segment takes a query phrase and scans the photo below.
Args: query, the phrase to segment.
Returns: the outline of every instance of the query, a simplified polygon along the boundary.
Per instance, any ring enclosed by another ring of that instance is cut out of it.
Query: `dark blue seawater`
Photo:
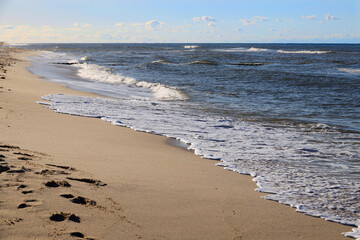
[[[251,120],[270,120],[276,121],[291,120],[297,122],[318,122],[338,126],[342,129],[360,132],[360,45],[322,44],[212,44],[190,45],[196,48],[184,48],[184,44],[43,44],[27,46],[42,49],[89,57],[87,62],[111,68],[115,73],[134,78],[139,81],[153,82],[178,87],[191,97],[190,101],[206,102],[212,106],[208,108],[217,112]]]
[[[116,125],[126,126],[139,130],[174,137],[186,143],[199,155],[216,160],[227,169],[254,176],[260,191],[275,193],[265,198],[292,205],[300,211],[334,221],[359,226],[360,211],[360,44],[33,44],[21,47],[42,50],[30,70],[49,79],[79,90],[89,91],[112,97],[112,99],[56,95],[45,96],[44,99],[53,101],[50,107],[60,112],[83,116],[100,117]],[[359,237],[359,232],[351,235]]]

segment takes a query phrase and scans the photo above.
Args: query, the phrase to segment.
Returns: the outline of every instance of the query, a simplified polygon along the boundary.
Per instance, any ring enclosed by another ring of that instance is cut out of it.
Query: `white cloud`
[[[210,22],[209,21],[208,26],[213,27],[217,26],[216,25],[214,22]]]
[[[146,24],[138,22],[136,23],[130,23],[129,25],[133,27],[145,26],[144,25]]]
[[[212,22],[216,21],[216,19],[210,16],[203,16],[201,17],[194,17],[193,20],[194,22],[198,23],[202,21],[205,22]],[[208,25],[210,26],[209,23]]]
[[[92,24],[84,23],[79,23],[75,22],[74,24],[73,22],[73,27],[78,27],[87,28],[92,27]]]
[[[258,24],[256,20],[248,19],[240,19],[239,21],[243,23],[243,25],[257,25]]]
[[[204,21],[216,21],[213,17],[209,16],[202,16],[201,20]]]
[[[308,20],[316,20],[317,18],[318,17],[314,15],[306,16],[303,15],[302,18]]]
[[[81,31],[81,29],[76,27],[70,27],[65,29],[68,29],[66,30],[75,31]]]
[[[148,30],[161,30],[162,28],[162,26],[164,23],[157,20],[152,20],[145,23],[145,28]]]
[[[252,18],[262,22],[264,21],[268,21],[268,18],[267,17],[259,16],[255,16]]]
[[[196,23],[201,21],[201,18],[199,17],[194,17],[193,19],[194,23],[195,21]]]
[[[120,30],[124,32],[124,31],[128,31],[129,27],[128,29],[128,24],[122,23],[124,22],[118,22],[120,23],[116,23],[115,25],[117,28],[117,30]]]
[[[270,20],[266,17],[260,16],[255,16],[249,19],[242,19],[238,20],[243,23],[242,24],[246,26],[249,25],[258,25],[260,21],[261,22],[262,22]]]
[[[282,22],[282,20],[278,18],[277,17],[276,22]]]
[[[359,38],[360,36],[360,34],[347,34],[341,33],[338,33],[334,34],[328,34],[323,36],[324,39],[342,39]]]
[[[325,16],[325,20],[328,21],[335,20],[339,20],[339,18],[335,16],[329,15],[331,14],[326,14]]]

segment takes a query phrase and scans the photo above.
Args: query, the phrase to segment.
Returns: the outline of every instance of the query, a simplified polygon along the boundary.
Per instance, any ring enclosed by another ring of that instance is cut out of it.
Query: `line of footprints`
[[[24,152],[18,147],[7,145],[0,145],[0,155],[0,174],[4,173],[15,174],[23,174],[27,172],[31,172],[32,168],[25,167],[25,165],[42,166],[38,164],[32,164],[31,162],[36,156]],[[76,169],[70,167],[51,164],[45,164],[48,168],[34,173],[36,174],[45,176],[62,174],[67,175],[76,170]],[[50,215],[49,219],[54,222],[71,221],[76,223],[80,223],[81,219],[80,217],[72,213],[60,212],[55,212]],[[96,206],[96,201],[80,196],[75,196],[71,194],[62,194],[59,196],[68,199],[75,204],[80,204],[86,206]],[[49,188],[54,188],[61,187],[68,188],[72,186],[67,180],[49,180],[43,184]],[[106,184],[98,180],[87,178],[78,178],[68,177],[65,179],[72,181],[84,182],[96,186],[105,186]],[[17,207],[18,209],[22,209],[30,207],[36,204],[37,200],[32,199],[26,200]],[[24,184],[20,184],[17,188],[23,195],[34,193],[34,190],[28,188],[28,186]],[[12,165],[6,160],[10,154],[17,155],[17,160],[24,161],[20,164],[16,166]],[[82,232],[71,232],[69,236],[80,238],[84,238],[89,240],[94,238],[86,238]],[[14,218],[16,219],[7,220],[8,225],[23,221],[23,218]]]

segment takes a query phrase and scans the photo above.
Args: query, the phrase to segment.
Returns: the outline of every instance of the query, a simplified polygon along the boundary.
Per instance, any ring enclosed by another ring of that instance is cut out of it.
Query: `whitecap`
[[[322,54],[331,53],[331,51],[316,51],[304,50],[294,51],[280,50],[275,51],[278,53],[291,54]]]
[[[238,48],[221,49],[214,49],[211,51],[222,52],[265,52],[270,51],[270,49],[262,48],[250,47],[252,48],[236,47]]]
[[[345,72],[353,74],[360,74],[360,69],[345,68],[339,68],[338,70],[342,72]]]
[[[248,49],[248,51],[253,52],[260,52],[258,51],[262,52],[270,50],[268,49],[260,48],[250,47],[252,48]]]
[[[90,59],[90,57],[86,56],[82,57],[79,59],[82,61],[89,61]]]
[[[197,45],[185,45],[184,48],[187,49],[195,49],[201,47]]]
[[[158,83],[154,83],[142,81],[138,81],[134,78],[125,76],[118,74],[112,73],[111,69],[106,67],[101,66],[94,64],[89,64],[86,63],[82,64],[78,64],[79,69],[78,72],[78,76],[84,78],[101,82],[105,82],[115,84],[124,84],[130,86],[134,86],[149,89],[154,92],[154,97],[159,100],[184,100],[188,99],[188,96],[180,90],[174,87]]]
[[[26,43],[9,43],[6,45],[11,46],[27,46],[30,44]]]

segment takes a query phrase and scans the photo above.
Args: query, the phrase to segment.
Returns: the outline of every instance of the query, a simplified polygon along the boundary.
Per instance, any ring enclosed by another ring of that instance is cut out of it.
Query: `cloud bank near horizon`
[[[139,0],[143,5],[147,5],[147,11],[139,9],[131,2],[124,1],[106,0],[101,4],[80,0],[76,2],[79,6],[69,0],[57,1],[41,0],[44,4],[38,7],[42,14],[29,13],[28,8],[35,0],[22,1],[14,0],[3,5],[0,11],[0,40],[12,43],[76,42],[192,42],[196,43],[207,42],[335,42],[360,43],[360,26],[355,22],[359,22],[360,18],[356,12],[356,8],[360,8],[360,4],[356,5],[353,0],[344,0],[341,5],[332,0],[325,1],[318,0],[327,4],[316,7],[310,0],[295,0],[286,4],[273,4],[268,6],[266,0],[252,0],[222,2],[219,10],[219,1],[211,0],[204,6],[200,0],[193,0],[189,9],[190,2],[179,3],[175,4],[171,1],[160,0],[158,5],[151,5],[149,1]],[[295,8],[302,3],[303,8]],[[82,2],[89,4],[80,6]],[[52,12],[55,8],[59,13]],[[73,11],[68,11],[70,5]],[[204,14],[196,14],[200,12]],[[31,18],[27,15],[31,14]]]

